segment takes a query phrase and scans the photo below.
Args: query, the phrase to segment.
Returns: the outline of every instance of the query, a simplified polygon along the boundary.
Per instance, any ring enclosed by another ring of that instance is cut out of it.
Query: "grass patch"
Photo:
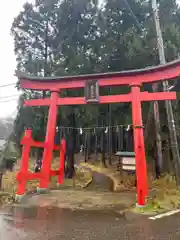
[[[150,214],[159,213],[179,208],[180,206],[180,188],[177,187],[175,180],[175,178],[170,175],[166,174],[163,177],[157,180],[152,181],[152,185],[150,190],[149,191],[149,197],[148,197],[146,206],[143,208],[139,208],[135,207],[131,209],[133,212],[145,214]]]
[[[160,204],[161,209],[168,210],[175,208],[178,208],[180,205],[180,189],[178,186],[177,188],[176,182],[174,177],[168,174],[166,174],[161,178],[152,182],[152,189],[149,201],[153,201],[158,202],[159,206]]]
[[[150,214],[157,213],[170,210],[175,209],[180,207],[180,189],[176,184],[175,177],[169,174],[164,174],[160,179],[156,180],[152,180],[152,172],[150,166],[148,168],[148,177],[149,195],[148,197],[146,206],[143,208],[133,207],[135,208],[131,209],[133,212],[145,214]],[[135,189],[135,182],[136,176],[134,175],[123,174],[123,178],[120,176],[120,172],[117,172],[117,168],[115,167],[110,166],[107,168],[102,167],[99,162],[93,163],[93,164],[97,171],[104,172],[102,171],[110,173],[117,182],[121,186],[120,191],[124,189],[131,189],[131,190]]]
[[[150,214],[150,215],[154,213],[158,213],[160,210],[160,209],[159,205],[155,205],[151,203],[147,203],[145,207],[142,208],[138,207],[134,207],[132,210],[131,208],[132,212],[137,213],[144,214],[148,214],[146,215]]]

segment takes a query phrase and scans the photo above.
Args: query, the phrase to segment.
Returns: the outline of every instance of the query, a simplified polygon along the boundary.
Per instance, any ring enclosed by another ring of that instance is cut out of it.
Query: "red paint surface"
[[[147,174],[146,159],[145,152],[144,139],[143,132],[142,113],[141,109],[140,90],[140,86],[132,86],[132,120],[134,128],[134,148],[136,159],[136,168],[137,184],[137,188],[138,204],[141,205],[145,205],[145,201],[147,196]]]
[[[17,194],[19,195],[23,195],[25,193],[26,187],[26,181],[27,183],[26,177],[28,170],[28,166],[30,151],[30,145],[27,140],[27,142],[23,145],[22,153],[21,166],[20,171],[17,176],[18,185],[17,188]],[[32,131],[30,130],[26,130],[23,139],[25,139],[30,140],[32,137]],[[21,176],[23,177],[18,177]]]
[[[52,92],[51,95],[51,103],[49,107],[48,121],[47,126],[45,141],[46,145],[47,144],[43,154],[42,166],[41,170],[43,177],[40,181],[40,188],[48,188],[50,179],[50,173],[51,163],[53,156],[54,143],[54,139],[56,131],[56,121],[58,108],[57,104],[58,94],[57,92]]]
[[[45,183],[46,189],[49,184],[50,176],[57,176],[58,174],[58,180],[59,184],[63,184],[64,174],[64,165],[65,159],[66,143],[64,139],[61,140],[61,144],[60,146],[54,145],[54,138],[52,139],[52,136],[54,136],[54,129],[52,129],[52,133],[50,130],[45,143],[39,142],[35,142],[32,138],[32,130],[27,130],[25,131],[25,135],[22,140],[21,143],[23,146],[22,157],[21,162],[21,166],[20,170],[17,175],[16,178],[18,185],[16,194],[18,195],[22,195],[25,193],[26,189],[26,185],[27,181],[39,179],[41,183]],[[45,159],[44,163],[48,163],[50,165],[44,164],[43,166],[44,168],[42,172],[36,173],[28,171],[28,166],[30,151],[31,147],[38,147],[43,148],[45,149],[44,154]],[[60,150],[60,166],[58,170],[51,170],[50,164],[52,159],[53,150]],[[54,108],[50,108],[51,112],[50,113],[54,112]],[[49,144],[47,140],[51,139],[49,140],[52,140]],[[56,99],[54,96],[51,98]],[[50,120],[52,120],[51,117]],[[43,187],[44,189],[44,184]]]
[[[47,148],[45,147],[49,144],[45,142],[41,142],[35,141],[32,139],[23,138],[21,141],[21,145],[29,144],[31,147],[43,148]],[[55,145],[54,146],[54,150],[61,150],[61,146]]]
[[[125,74],[120,72],[119,74],[115,76],[111,76],[107,73],[108,74],[102,74],[102,76],[98,74],[79,76],[75,76],[67,78],[51,81],[53,80],[38,81],[38,76],[36,80],[28,80],[28,79],[24,77],[19,77],[21,89],[22,88],[26,89],[43,90],[52,90],[50,91],[61,89],[79,88],[83,88],[85,87],[85,83],[86,79],[91,80],[95,79],[99,81],[98,82],[99,86],[106,86],[125,85],[138,84],[152,82],[156,82],[164,80],[164,79],[169,80],[180,76],[180,62],[173,65],[161,68],[161,67],[157,66],[157,67],[150,71],[146,71],[146,69],[142,69],[141,71],[137,72],[130,72]]]
[[[62,139],[61,142],[62,149],[60,153],[60,174],[57,176],[59,176],[58,178],[58,182],[59,184],[63,184],[64,177],[65,161],[66,156],[65,158],[66,148],[66,143],[65,139]]]
[[[140,92],[140,101],[151,101],[170,100],[175,100],[176,98],[176,92],[160,92],[156,93]],[[128,94],[120,95],[104,96],[100,96],[100,100],[99,103],[102,104],[110,103],[125,102],[132,102],[132,94],[130,93]],[[58,105],[82,105],[87,104],[84,97],[68,97],[64,98],[58,98],[57,103],[58,101]],[[51,102],[50,99],[36,99],[32,100],[28,100],[24,102],[25,106],[46,106],[50,105]]]

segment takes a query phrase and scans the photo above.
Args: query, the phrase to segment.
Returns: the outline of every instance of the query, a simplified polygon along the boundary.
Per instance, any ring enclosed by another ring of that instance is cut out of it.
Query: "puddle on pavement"
[[[18,221],[22,221],[30,219],[41,220],[45,220],[49,219],[49,220],[53,219],[54,220],[60,218],[64,218],[62,219],[69,218],[84,217],[88,216],[89,218],[93,218],[97,216],[98,213],[98,217],[102,217],[102,218],[107,216],[123,218],[118,212],[111,210],[92,210],[88,211],[79,209],[73,210],[67,209],[63,209],[56,207],[25,207],[27,208],[19,207],[11,207],[13,208],[9,208],[6,212],[0,212],[0,218],[3,219],[8,222]]]
[[[44,239],[44,237],[38,237],[44,233],[45,229],[51,229],[55,231],[62,231],[71,223],[73,227],[75,223],[80,224],[77,222],[88,222],[97,222],[95,221],[101,222],[105,219],[111,222],[111,218],[122,222],[127,221],[125,217],[117,212],[118,209],[110,210],[85,210],[78,209],[74,210],[68,209],[62,209],[55,206],[37,207],[30,207],[14,206],[0,211],[0,236],[2,239],[11,240],[13,237],[13,240],[28,239]],[[111,180],[107,177],[101,174],[94,174],[93,183],[89,186],[89,190],[104,191],[113,191],[113,184]],[[119,207],[122,209],[123,207]]]
[[[68,238],[61,238],[66,240],[74,239],[72,234],[77,234],[77,232],[73,233],[74,229],[78,229],[80,235],[85,232],[86,232],[88,228],[90,232],[93,232],[96,226],[98,233],[100,228],[108,227],[113,222],[114,225],[119,224],[123,227],[128,221],[125,217],[121,215],[114,211],[109,210],[92,211],[76,210],[62,209],[55,207],[25,207],[27,208],[19,207],[13,207],[4,212],[0,212],[0,238],[8,240],[18,240],[22,239],[31,240],[40,239],[38,240],[50,239],[54,240],[57,239],[61,239],[60,235],[64,234],[65,235],[69,234],[72,236]],[[86,239],[84,238],[80,238],[78,234],[77,239]],[[55,238],[55,236],[59,236],[59,238]],[[80,234],[80,230],[82,233]]]

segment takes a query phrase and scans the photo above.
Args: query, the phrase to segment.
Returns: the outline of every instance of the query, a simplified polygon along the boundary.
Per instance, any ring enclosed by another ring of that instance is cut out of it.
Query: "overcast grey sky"
[[[0,85],[3,85],[12,83],[16,83],[17,80],[15,76],[14,77],[14,72],[16,65],[15,57],[13,47],[13,40],[11,36],[10,35],[10,31],[11,25],[15,16],[19,13],[22,8],[23,4],[27,1],[23,0],[11,0],[7,1],[1,0],[0,17]],[[4,97],[12,95],[17,95],[19,94],[13,85],[8,87],[5,87],[1,88],[0,86],[0,117],[5,117],[14,113],[15,113],[17,106],[17,102],[18,96],[16,96],[9,98],[2,98]],[[14,100],[10,101],[8,101],[12,99]]]
[[[19,13],[22,8],[23,4],[28,1],[26,0],[1,0],[0,17],[0,85],[8,84],[12,83],[16,83],[17,80],[15,76],[14,77],[14,72],[16,65],[15,57],[13,47],[13,40],[11,36],[10,35],[10,31],[11,25],[15,16]],[[16,112],[18,96],[14,96],[10,98],[2,98],[4,97],[12,95],[17,95],[19,94],[15,88],[13,87],[15,86],[10,86],[8,87],[0,88],[0,117],[5,117],[12,114]],[[34,0],[29,0],[30,3]],[[12,99],[14,100],[10,101],[8,101]]]

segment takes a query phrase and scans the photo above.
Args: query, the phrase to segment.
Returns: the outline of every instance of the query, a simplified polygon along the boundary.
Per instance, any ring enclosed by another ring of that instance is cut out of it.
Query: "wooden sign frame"
[[[88,103],[99,103],[99,88],[98,81],[96,80],[90,80],[92,81],[87,81],[85,85],[85,101]]]

